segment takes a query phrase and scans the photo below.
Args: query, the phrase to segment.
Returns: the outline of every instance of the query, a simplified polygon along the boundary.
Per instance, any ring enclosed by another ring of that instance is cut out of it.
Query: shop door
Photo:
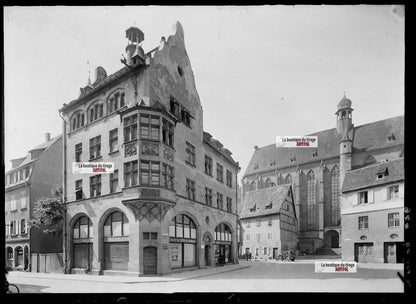
[[[278,248],[273,248],[273,259],[277,259],[278,255]]]
[[[156,247],[148,246],[143,249],[144,253],[144,274],[147,275],[153,275],[157,274],[157,249]]]
[[[105,270],[128,270],[129,252],[129,242],[105,242],[104,245],[104,254]]]
[[[91,270],[92,257],[93,255],[92,248],[92,244],[90,243],[80,243],[78,244],[74,244],[73,251],[74,249],[74,268],[81,268],[89,270]]]
[[[362,263],[371,262],[372,259],[373,245],[372,243],[356,243],[355,246],[355,260]]]
[[[397,250],[396,243],[385,243],[384,246],[384,252],[385,258],[384,259],[386,263],[397,263]]]

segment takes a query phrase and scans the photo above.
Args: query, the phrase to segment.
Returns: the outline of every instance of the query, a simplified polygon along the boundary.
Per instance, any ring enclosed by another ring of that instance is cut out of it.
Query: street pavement
[[[308,260],[300,260],[295,262],[269,261],[241,261],[237,264],[170,274],[163,276],[148,276],[138,277],[116,276],[103,276],[16,272],[9,272],[8,281],[18,285],[23,293],[142,293],[206,292],[365,292],[402,293],[404,286],[397,274],[398,270],[403,275],[403,264],[358,264],[357,273],[315,273],[314,261]]]

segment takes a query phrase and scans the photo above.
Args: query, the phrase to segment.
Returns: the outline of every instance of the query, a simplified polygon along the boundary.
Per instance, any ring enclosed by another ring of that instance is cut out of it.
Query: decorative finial
[[[90,71],[88,71],[88,82],[87,86],[92,86],[92,84],[90,78]]]

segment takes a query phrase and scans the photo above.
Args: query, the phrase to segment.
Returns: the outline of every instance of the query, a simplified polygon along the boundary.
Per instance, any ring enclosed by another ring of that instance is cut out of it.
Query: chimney
[[[48,142],[50,141],[50,133],[49,132],[45,134],[45,141]]]

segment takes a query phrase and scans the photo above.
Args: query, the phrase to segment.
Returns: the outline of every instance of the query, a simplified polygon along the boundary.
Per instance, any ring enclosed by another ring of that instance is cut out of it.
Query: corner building
[[[66,271],[74,273],[148,275],[162,275],[173,271],[214,266],[219,255],[223,255],[226,263],[235,263],[237,256],[237,216],[236,212],[238,163],[234,161],[229,150],[203,130],[203,114],[189,59],[186,52],[182,27],[178,21],[175,34],[166,39],[163,36],[159,46],[145,53],[141,46],[144,36],[140,29],[133,27],[125,31],[128,42],[125,57],[120,61],[126,66],[108,77],[104,68],[97,67],[95,81],[82,88],[79,97],[62,107],[61,112],[64,119],[65,149],[65,187],[67,211],[66,224]],[[114,173],[88,174],[72,173],[73,162],[113,162]]]

